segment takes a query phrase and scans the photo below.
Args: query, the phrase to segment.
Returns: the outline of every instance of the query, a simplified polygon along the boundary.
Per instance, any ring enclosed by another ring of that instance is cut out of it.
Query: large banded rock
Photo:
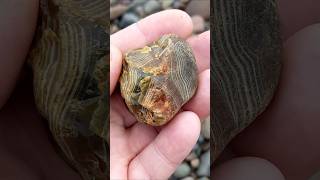
[[[211,75],[213,84],[211,100],[212,105],[211,126],[211,160],[214,161],[234,136],[235,136],[251,123],[257,116],[263,112],[271,100],[277,86],[281,67],[280,57],[281,43],[278,23],[277,6],[275,0],[213,0],[212,6],[211,19],[213,22],[212,37],[212,49],[211,54],[212,58]]]
[[[109,45],[109,35],[107,31],[109,7],[106,0],[41,0],[38,27],[30,55],[29,62],[32,66],[34,77],[34,89],[36,105],[43,116],[47,121],[58,150],[65,159],[75,170],[79,172],[83,179],[90,180],[106,179],[109,174],[109,148],[108,143],[109,123],[108,118],[109,110],[108,99],[109,95],[108,90],[108,75],[109,67],[107,63]]]

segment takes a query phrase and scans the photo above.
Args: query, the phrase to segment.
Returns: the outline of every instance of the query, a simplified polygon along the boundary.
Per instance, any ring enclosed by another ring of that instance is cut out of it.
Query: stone
[[[135,14],[131,12],[127,12],[129,13],[125,13],[122,17],[119,23],[119,27],[123,29],[124,28],[125,28],[130,25],[139,21],[139,17]]]
[[[196,158],[198,156],[194,153],[196,152],[191,152],[186,158],[187,161],[191,161],[191,160]]]
[[[209,177],[201,177],[199,178],[197,179],[199,180],[210,180]]]
[[[185,177],[180,180],[194,180],[196,179],[191,176],[187,176],[189,177]]]
[[[117,4],[118,0],[110,0],[110,5],[114,5]]]
[[[155,12],[160,10],[161,9],[161,5],[160,2],[159,2],[155,0],[149,0],[149,1],[145,3],[144,8],[145,15],[146,14],[151,14]]]
[[[144,17],[145,15],[144,7],[142,6],[137,6],[134,8],[134,12],[140,17]]]
[[[210,139],[210,116],[209,116],[202,122],[201,127],[201,133],[205,139]]]
[[[139,122],[145,123],[154,126],[161,126],[167,123],[179,112],[180,108],[192,98],[195,93],[197,88],[198,76],[196,62],[191,48],[186,41],[174,34],[168,34],[163,36],[155,42],[145,47],[127,52],[124,58],[122,73],[120,79],[120,86],[121,94],[129,110]]]
[[[191,17],[193,25],[193,33],[197,33],[196,34],[203,32],[205,29],[205,22],[202,16],[196,15],[195,15]]]
[[[213,0],[213,13],[211,19],[214,23],[211,36],[212,58],[214,60],[210,67],[212,92],[211,97],[212,107],[211,128],[210,139],[212,152],[211,154],[213,162],[234,137],[241,132],[254,121],[257,117],[263,113],[273,98],[278,86],[281,71],[282,61],[281,57],[282,45],[277,8],[277,0]]]
[[[200,163],[200,160],[197,158],[193,159],[190,161],[190,163],[191,167],[196,169],[196,167],[197,169]]]
[[[193,16],[194,15],[199,15],[203,17],[205,19],[209,19],[210,13],[210,0],[202,0],[198,1],[192,0],[188,5],[186,9],[186,11],[189,15]]]
[[[113,20],[117,18],[123,14],[123,13],[127,11],[128,7],[127,5],[119,4],[115,5],[110,8],[110,19]]]
[[[173,175],[178,178],[182,178],[188,176],[190,173],[191,169],[187,163],[182,163],[176,170]]]
[[[103,179],[107,179],[109,175],[109,123],[108,119],[109,113],[109,60],[110,55],[108,51],[109,47],[109,20],[108,3],[104,0],[83,0],[79,1],[69,0],[42,0],[39,6],[39,22],[33,43],[28,56],[28,62],[31,66],[33,71],[33,85],[35,101],[37,108],[47,123],[52,137],[54,148],[61,158],[71,166],[80,176],[82,180]]]
[[[205,142],[207,143],[204,143],[200,145],[201,147],[202,151],[206,151],[210,149],[210,142]]]
[[[198,169],[197,170],[197,175],[200,176],[209,176],[210,174],[210,151],[206,151],[205,153],[201,155],[200,160],[200,165]]]
[[[163,9],[167,9],[171,8],[172,4],[173,4],[174,0],[165,0],[161,1],[162,5],[161,3]]]
[[[116,25],[112,25],[110,29],[111,34],[112,34],[118,31],[119,29]]]

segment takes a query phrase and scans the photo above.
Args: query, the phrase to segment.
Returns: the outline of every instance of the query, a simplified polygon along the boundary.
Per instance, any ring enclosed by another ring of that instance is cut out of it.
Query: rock
[[[110,18],[111,20],[115,19],[123,14],[128,8],[128,6],[122,4],[118,4],[116,5],[111,7],[110,10]]]
[[[198,158],[194,158],[196,159],[192,159],[190,163],[192,168],[196,168],[195,169],[199,167],[200,161]]]
[[[200,176],[209,176],[210,174],[210,152],[209,150],[207,151],[203,154],[201,155],[200,160],[200,165],[197,171],[197,175]]]
[[[196,15],[195,15],[191,17],[193,24],[193,32],[196,33],[200,33],[204,31],[205,29],[205,22],[202,16]]]
[[[124,28],[130,25],[139,21],[139,17],[135,14],[130,12],[129,13],[125,13],[122,17],[119,23],[119,27],[122,28]]]
[[[201,133],[198,139],[198,143],[201,144],[203,143],[205,139],[204,138],[202,134]]]
[[[194,180],[196,179],[191,176],[187,176],[189,177],[186,177],[180,180]]]
[[[203,17],[204,19],[208,19],[210,15],[210,0],[206,0],[196,1],[194,0],[190,2],[187,7],[186,10],[187,13],[192,16],[195,15],[199,15]]]
[[[158,1],[154,0],[152,0],[148,1],[146,4],[145,2],[144,8],[144,12],[147,14],[151,14],[155,12],[160,10],[161,9],[161,5]]]
[[[144,17],[145,15],[144,7],[142,6],[137,6],[134,8],[134,12],[141,17]]]
[[[174,174],[174,176],[178,178],[182,178],[188,176],[190,173],[191,169],[187,163],[182,163],[176,170]]]
[[[172,3],[173,5],[174,0],[166,0],[162,1],[162,5],[161,3],[163,9],[167,9],[171,8]]]
[[[184,10],[187,6],[190,1],[191,0],[175,0],[172,5],[173,8],[180,9]]]
[[[205,142],[207,143],[201,144],[201,147],[202,151],[206,151],[209,150],[210,146],[210,142]]]
[[[197,180],[211,180],[207,177],[202,177]]]
[[[206,139],[210,139],[210,116],[208,116],[202,123],[201,129],[201,133]]]
[[[112,34],[118,31],[119,29],[116,25],[112,25],[110,29],[111,34]]]
[[[200,156],[201,152],[201,146],[200,148],[199,144],[195,144],[192,150],[192,152],[193,152],[197,155],[195,156]]]
[[[116,4],[118,0],[110,0],[110,5],[112,5]]]
[[[196,156],[195,152],[191,152],[186,158],[187,161],[191,161],[193,159],[197,158],[197,154]]]

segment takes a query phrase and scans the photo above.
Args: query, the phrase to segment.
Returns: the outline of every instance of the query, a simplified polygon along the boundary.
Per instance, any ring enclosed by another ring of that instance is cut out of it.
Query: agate
[[[212,58],[211,69],[212,88],[211,103],[211,160],[214,161],[232,139],[258,117],[266,108],[272,99],[279,80],[281,65],[280,55],[281,51],[281,42],[279,30],[279,21],[277,13],[277,2],[273,0],[212,0],[211,20],[213,21],[213,28],[211,31],[212,44],[211,54]]]
[[[131,51],[126,54],[123,63],[123,68],[120,83],[121,94],[128,108],[136,118],[139,121],[154,126],[160,126],[169,122],[177,113],[184,104],[190,100],[196,91],[197,87],[197,68],[195,59],[191,48],[184,40],[173,34],[169,34],[163,36],[155,42],[143,48]]]
[[[70,165],[74,169],[79,173],[84,180],[90,180],[107,179],[109,175],[109,148],[108,144],[109,124],[108,117],[109,113],[108,96],[108,79],[109,65],[107,64],[109,56],[109,35],[107,31],[109,22],[108,19],[109,8],[105,0],[42,0],[40,3],[40,11],[38,25],[36,34],[29,58],[29,62],[32,66],[34,78],[34,94],[37,107],[47,122],[60,154]]]

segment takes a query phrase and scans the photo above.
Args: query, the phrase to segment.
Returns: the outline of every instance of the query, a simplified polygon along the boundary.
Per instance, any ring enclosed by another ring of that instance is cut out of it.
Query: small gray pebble
[[[197,155],[195,156],[200,156],[202,150],[200,146],[198,145],[200,144],[196,144],[193,148],[193,150],[192,151]]]
[[[196,143],[193,148],[192,151],[194,151],[198,149],[200,147],[198,143]]]
[[[137,6],[134,8],[134,12],[140,16],[140,17],[144,17],[145,15],[144,9],[143,6]]]
[[[124,28],[130,25],[139,21],[139,17],[135,14],[130,12],[126,13],[122,16],[122,17],[119,23],[119,27],[122,28]]]
[[[201,128],[201,134],[202,134],[204,138],[209,139],[210,139],[210,116],[206,118],[205,119],[202,123]],[[204,26],[203,28],[202,26],[201,31],[204,30]],[[201,16],[195,16],[199,18]],[[198,32],[200,29],[197,29]]]
[[[198,158],[194,158],[196,159],[193,159],[190,161],[191,167],[195,169],[199,167],[200,161]]]
[[[200,177],[202,178],[198,178],[198,180],[211,180],[207,177]]]
[[[187,161],[191,161],[193,159],[197,158],[197,154],[196,156],[195,152],[191,152],[186,158]]]
[[[182,163],[176,170],[174,174],[174,176],[178,178],[182,178],[188,176],[190,173],[191,169],[187,163]]]
[[[117,3],[117,0],[111,0],[110,3],[110,5],[113,5]]]
[[[162,3],[162,7],[163,9],[167,9],[170,8],[174,1],[175,0],[163,0]]]
[[[201,144],[201,148],[203,151],[207,151],[210,147],[210,142],[206,142],[206,143]]]
[[[151,14],[155,12],[160,10],[161,9],[161,5],[158,1],[154,0],[151,0],[147,2],[144,6],[144,10],[146,14]]]
[[[203,154],[201,155],[200,160],[200,165],[197,171],[197,175],[200,176],[209,176],[210,174],[210,152],[209,150],[207,151]]]
[[[202,134],[201,133],[198,139],[198,143],[200,143],[200,144],[204,142],[205,139],[204,138]]]
[[[186,177],[180,180],[195,180],[193,177],[189,176],[187,177]]]
[[[113,20],[117,18],[123,14],[127,11],[128,7],[127,5],[119,4],[115,5],[110,8],[110,19]]]

